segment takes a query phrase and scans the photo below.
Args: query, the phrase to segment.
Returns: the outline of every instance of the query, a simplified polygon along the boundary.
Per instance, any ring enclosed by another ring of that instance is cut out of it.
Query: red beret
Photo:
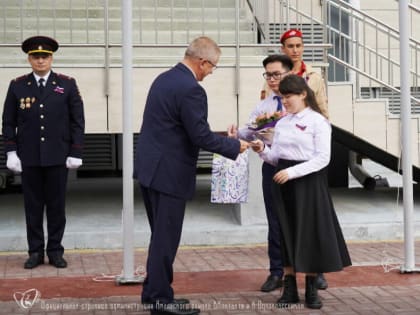
[[[293,37],[298,37],[302,38],[302,32],[298,29],[290,29],[285,32],[284,32],[280,38],[280,42],[283,44],[286,39]]]

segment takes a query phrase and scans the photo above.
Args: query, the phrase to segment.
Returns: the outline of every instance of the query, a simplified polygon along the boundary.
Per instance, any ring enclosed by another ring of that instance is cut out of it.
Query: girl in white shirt
[[[282,245],[285,275],[283,293],[276,303],[280,306],[291,303],[297,303],[299,300],[295,272],[302,272],[306,274],[305,304],[310,308],[318,309],[322,307],[322,303],[318,295],[316,284],[316,274],[321,273],[339,271],[352,263],[337,219],[328,188],[327,175],[327,167],[330,161],[331,143],[331,124],[321,113],[313,92],[302,77],[295,75],[289,75],[280,82],[279,89],[282,96],[282,102],[288,114],[280,119],[276,125],[272,147],[264,146],[264,142],[257,140],[252,142],[253,151],[258,152],[263,160],[276,166],[277,170],[273,178],[273,196],[280,220],[282,231]]]

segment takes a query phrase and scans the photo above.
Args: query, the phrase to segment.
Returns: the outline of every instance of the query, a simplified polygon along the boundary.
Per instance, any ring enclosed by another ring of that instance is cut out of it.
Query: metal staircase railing
[[[400,106],[394,94],[399,94],[399,76],[400,72],[399,51],[399,31],[383,22],[353,7],[347,2],[340,0],[325,0],[324,14],[328,21],[326,25],[328,37],[333,46],[330,54],[336,58],[330,58],[329,80],[334,81],[350,80],[355,83],[356,98],[363,97],[362,91],[368,89],[374,90],[374,93],[367,93],[369,97],[376,96],[392,95],[389,109],[392,113],[399,114]],[[420,91],[418,87],[420,80],[418,60],[420,56],[420,42],[411,36],[409,41],[411,62],[410,73],[410,82],[412,94],[420,96]],[[413,113],[420,114],[420,103],[412,101]],[[420,13],[414,5],[410,5],[412,15]],[[337,59],[344,61],[337,63]],[[398,87],[393,90],[389,87]]]
[[[328,54],[328,58],[334,62],[343,66],[370,80],[371,80],[387,89],[388,89],[392,92],[399,94],[400,94],[400,89],[390,85],[385,82],[380,80],[369,74],[365,72],[364,72],[348,63],[334,56],[335,55]],[[413,103],[418,104],[420,105],[420,98],[417,98],[411,95],[410,98]],[[412,112],[415,113],[417,112]]]
[[[362,97],[362,88],[382,90],[384,86],[377,82],[384,82],[390,86],[398,87],[399,62],[397,57],[399,37],[399,31],[340,0],[307,1],[293,0],[240,0],[223,2],[219,1],[191,2],[188,8],[175,7],[175,0],[168,7],[155,4],[148,8],[136,2],[134,25],[136,30],[134,43],[137,59],[134,60],[136,65],[154,64],[156,58],[172,61],[164,46],[177,50],[176,57],[181,53],[190,36],[197,33],[188,27],[193,25],[199,28],[201,33],[205,33],[207,22],[213,26],[217,25],[215,32],[217,39],[221,40],[229,58],[223,58],[231,63],[238,57],[237,48],[252,47],[258,30],[262,51],[271,53],[278,52],[277,46],[272,48],[268,45],[279,43],[279,36],[286,28],[297,27],[304,31],[305,50],[304,59],[310,63],[319,63],[324,70],[327,63],[327,51],[322,45],[329,42],[333,44],[330,54],[361,71],[356,71],[330,59],[327,76],[329,81],[348,80],[353,74],[357,93],[356,97]],[[77,5],[71,1],[55,2],[47,8],[44,4],[36,2],[1,2],[0,20],[5,27],[0,33],[0,46],[4,52],[1,57],[2,64],[17,66],[26,66],[26,62],[17,48],[24,37],[38,33],[45,33],[58,38],[63,47],[61,60],[68,60],[68,66],[92,66],[107,67],[120,64],[119,38],[115,34],[120,34],[119,23],[119,2],[112,0],[92,3],[87,0],[81,0]],[[413,94],[420,94],[419,81],[420,66],[419,61],[420,42],[411,37],[410,41],[412,66],[410,70]],[[223,43],[222,36],[228,22],[227,16],[246,21],[244,29],[227,43]],[[410,4],[410,19],[415,22],[420,11],[415,5]],[[141,31],[147,26],[148,34],[154,34],[148,42]],[[390,108],[394,113],[399,113],[399,104],[395,104]],[[208,11],[204,5],[211,7]],[[377,81],[368,78],[373,76]],[[370,76],[364,76],[360,74],[365,73]],[[420,112],[420,108],[414,111]]]
[[[265,33],[260,37],[274,43],[278,43],[278,35],[288,28],[295,27],[303,29],[305,45],[319,40],[323,43],[332,43],[328,59],[329,64],[327,77],[329,81],[352,81],[355,85],[355,98],[370,97],[379,97],[384,98],[390,96],[389,109],[392,113],[399,114],[400,110],[399,97],[399,75],[400,71],[399,52],[399,31],[387,24],[341,0],[323,0],[320,5],[315,1],[309,1],[302,5],[302,1],[296,0],[277,0],[268,1],[248,0],[259,23],[258,29]],[[410,56],[411,60],[410,75],[411,90],[415,100],[420,97],[420,66],[419,62],[420,52],[420,41],[410,36]],[[420,11],[415,5],[410,4],[410,18],[413,28]],[[311,63],[316,62],[316,52],[305,50],[304,59]],[[413,100],[413,113],[420,114],[420,104]],[[316,7],[321,8],[318,12]]]
[[[420,17],[419,12],[420,14],[420,8],[415,5],[411,3],[408,4],[409,10],[409,19],[411,20],[411,24],[412,26],[417,25],[420,23]],[[414,0],[410,0],[410,2],[416,1]]]
[[[300,28],[304,33],[304,42],[306,46],[309,44],[323,44],[327,43],[325,29],[322,20],[322,9],[316,1],[282,0],[246,0],[249,6],[256,22],[259,24],[255,27],[259,32],[260,42],[264,44],[280,44],[280,35],[286,30],[290,28]],[[305,46],[304,59],[311,63],[320,63],[327,62],[325,49],[309,49]],[[271,51],[271,53],[278,53],[278,51]]]

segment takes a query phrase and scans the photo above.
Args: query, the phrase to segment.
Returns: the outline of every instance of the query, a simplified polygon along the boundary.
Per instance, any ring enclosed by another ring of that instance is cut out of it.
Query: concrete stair
[[[353,85],[350,83],[330,83],[328,88],[329,110],[332,123],[373,144],[379,148],[397,157],[401,156],[401,132],[400,119],[399,115],[392,114],[388,108],[388,99],[353,99]],[[420,115],[412,115],[411,131],[412,147],[411,157],[414,165],[420,166]]]
[[[9,44],[20,45],[23,39],[36,34],[42,34],[56,38],[62,46],[55,61],[55,66],[74,66],[101,67],[104,63],[104,47],[106,36],[104,29],[105,9],[102,2],[92,3],[83,0],[71,1],[71,9],[68,1],[55,2],[53,6],[41,2],[19,5],[19,3],[9,3],[1,8],[3,13],[0,17],[0,23],[4,25],[4,31],[0,39],[0,44]],[[133,1],[133,45],[147,45],[186,44],[199,35],[206,35],[211,37],[221,44],[231,44],[236,42],[235,1],[230,0],[212,1],[191,0],[187,1]],[[183,55],[184,48],[180,55],[178,49],[174,48],[159,49],[158,54],[155,47],[145,48],[134,50],[133,59],[134,64],[150,64],[171,65]],[[108,33],[110,45],[120,45],[122,40],[121,31],[121,1],[110,0],[109,4],[108,17]],[[0,65],[15,67],[26,66],[26,59],[22,55],[21,51],[15,47],[1,47],[4,53],[0,54]],[[252,22],[248,17],[246,9],[242,9],[240,15],[240,43],[256,43],[256,37]],[[121,52],[115,47],[111,53],[111,62],[115,67],[121,64]],[[87,47],[83,45],[96,45],[99,47]]]
[[[228,124],[235,122],[241,125],[247,122],[249,112],[257,103],[260,90],[263,84],[261,62],[268,52],[265,48],[240,48],[240,78],[239,91],[236,91],[235,72],[236,55],[235,40],[235,0],[208,1],[198,0],[148,0],[133,2],[133,56],[135,92],[133,97],[136,101],[133,118],[135,132],[137,131],[148,89],[154,77],[182,59],[186,47],[165,47],[165,45],[178,44],[186,45],[192,38],[204,34],[229,47],[223,46],[219,69],[203,82],[209,97],[209,119],[213,130],[224,130]],[[37,2],[26,3],[21,8],[17,2],[9,2],[1,7],[0,22],[6,27],[0,38],[0,43],[15,44],[15,47],[1,47],[0,64],[9,78],[20,76],[23,68],[27,69],[26,56],[17,48],[23,38],[39,33],[57,38],[62,46],[55,57],[54,70],[72,75],[77,79],[86,104],[87,126],[88,132],[118,133],[122,131],[121,79],[121,1],[109,0],[109,36],[110,80],[108,100],[104,93],[104,77],[105,55],[104,8],[102,2],[88,2],[84,0],[73,0],[71,10],[68,1],[55,1],[51,8],[51,3]],[[398,116],[390,114],[386,100],[353,100],[352,86],[348,84],[329,84],[329,104],[332,122],[398,157],[400,149],[400,130]],[[257,42],[252,21],[246,9],[240,11],[240,43],[244,44]],[[413,162],[419,164],[420,121],[418,116],[413,116]],[[9,81],[0,82],[0,89],[6,90]]]

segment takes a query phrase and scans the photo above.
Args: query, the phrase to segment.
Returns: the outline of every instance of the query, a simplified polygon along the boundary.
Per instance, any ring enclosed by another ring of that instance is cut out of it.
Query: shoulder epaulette
[[[23,75],[14,79],[15,82],[26,79],[26,77],[27,79],[29,75],[28,74],[24,74],[26,75]]]
[[[59,73],[57,73],[57,76],[64,79],[70,80],[74,79],[72,77]]]

